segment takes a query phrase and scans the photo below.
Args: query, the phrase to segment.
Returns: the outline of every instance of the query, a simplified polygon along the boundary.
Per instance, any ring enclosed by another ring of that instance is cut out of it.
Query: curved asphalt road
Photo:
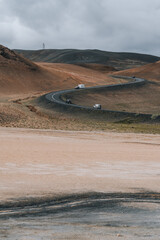
[[[116,78],[123,78],[129,80],[133,80],[131,81],[126,83],[110,85],[97,86],[84,88],[85,89],[75,89],[63,90],[55,92],[52,92],[45,95],[45,98],[50,102],[57,103],[55,104],[62,105],[67,107],[71,106],[75,108],[78,108],[92,110],[94,109],[91,107],[82,106],[74,104],[69,104],[64,101],[63,100],[61,97],[63,94],[72,93],[76,91],[83,91],[91,89],[91,90],[94,89],[98,90],[99,89],[111,89],[109,90],[116,89],[129,88],[133,86],[139,86],[145,84],[146,80],[145,79],[129,77],[117,76],[113,76]],[[121,113],[119,111],[115,111],[104,109],[95,109],[93,110],[104,111],[117,112]]]

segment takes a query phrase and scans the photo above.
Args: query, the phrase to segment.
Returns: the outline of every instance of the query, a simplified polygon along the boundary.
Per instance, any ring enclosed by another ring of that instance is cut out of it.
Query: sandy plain
[[[88,240],[108,239],[111,240],[122,239],[131,240],[140,239],[145,240],[158,239],[160,232],[160,210],[159,206],[160,176],[160,135],[127,133],[103,132],[40,130],[8,128],[0,128],[0,239],[5,240],[15,240],[19,239],[24,240],[42,240],[46,239],[51,240],[69,239]]]
[[[7,128],[0,128],[0,197],[1,201],[9,198],[29,196],[37,196],[45,194],[54,194],[84,192],[90,192],[94,191],[99,192],[132,191],[136,191],[144,189],[151,191],[160,191],[160,135],[126,133],[102,132],[78,132],[66,131],[44,130],[34,130]]]

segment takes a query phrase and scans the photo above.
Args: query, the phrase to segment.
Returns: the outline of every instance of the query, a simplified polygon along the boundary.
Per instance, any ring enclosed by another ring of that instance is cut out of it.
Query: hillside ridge
[[[96,50],[89,49],[85,50],[71,49],[55,49],[33,50],[21,50],[16,49],[15,52],[33,61],[38,62],[60,63],[75,64],[80,64],[91,63],[102,64],[116,68],[118,70],[131,69],[129,68],[137,67],[150,63],[152,63],[160,60],[160,57],[144,54],[137,53],[115,52],[104,51],[95,49]]]
[[[36,70],[38,69],[37,65],[28,59],[25,58],[19,54],[18,54],[14,51],[2,45],[0,45],[0,62],[3,66],[4,61],[7,64],[14,64],[19,62],[20,63],[25,65],[31,69],[32,70]]]

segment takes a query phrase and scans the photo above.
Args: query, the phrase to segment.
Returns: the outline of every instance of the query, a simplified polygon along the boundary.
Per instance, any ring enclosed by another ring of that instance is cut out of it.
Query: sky
[[[134,52],[150,54],[160,56],[160,0],[0,0],[0,44],[8,47],[12,49],[41,49],[45,43],[45,49],[62,49],[66,48],[87,49],[97,49],[109,51],[128,52]]]

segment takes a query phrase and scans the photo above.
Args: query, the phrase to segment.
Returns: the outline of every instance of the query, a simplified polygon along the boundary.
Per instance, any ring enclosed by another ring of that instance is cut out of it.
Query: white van
[[[81,89],[85,88],[85,85],[83,84],[79,84],[74,88],[77,89]]]
[[[96,104],[92,107],[95,109],[101,109],[101,104]]]

